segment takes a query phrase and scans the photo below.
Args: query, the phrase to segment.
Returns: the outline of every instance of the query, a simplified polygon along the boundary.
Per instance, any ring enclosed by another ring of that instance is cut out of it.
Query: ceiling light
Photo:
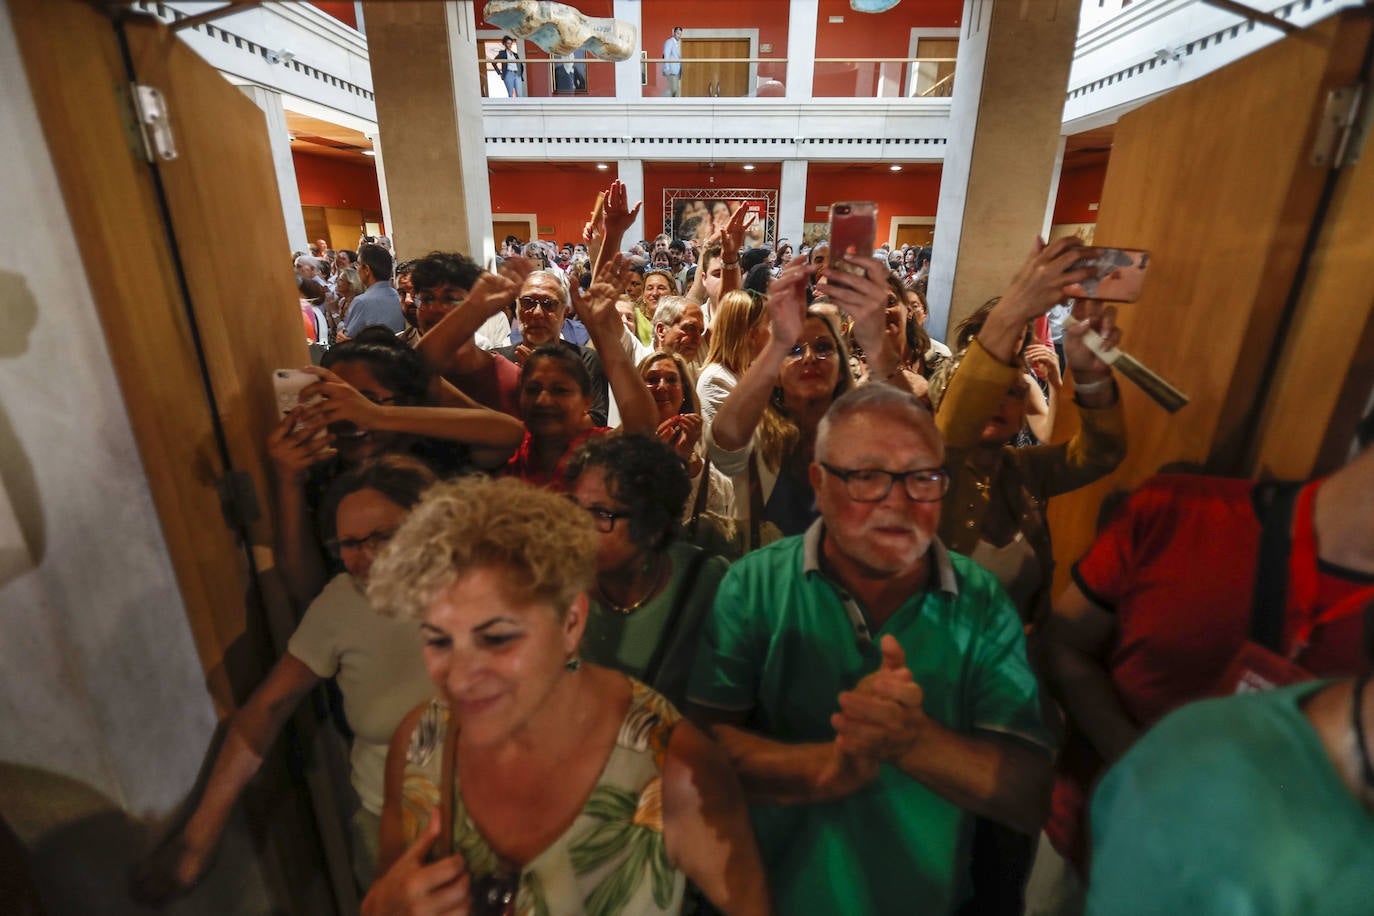
[[[363,155],[368,156],[376,156],[376,151],[369,149],[365,149],[361,151]]]
[[[899,164],[893,164],[889,166],[891,171],[896,172],[901,171],[903,167]]]
[[[596,168],[599,170],[607,170],[609,167],[607,163],[597,163]]]
[[[751,171],[755,169],[755,165],[751,163],[747,163],[743,165],[743,169],[747,171]]]

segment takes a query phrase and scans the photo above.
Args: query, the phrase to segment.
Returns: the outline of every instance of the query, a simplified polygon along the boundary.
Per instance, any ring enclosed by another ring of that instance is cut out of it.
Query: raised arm
[[[628,268],[624,256],[617,254],[604,265],[585,294],[576,285],[570,289],[574,306],[584,322],[602,362],[603,371],[619,408],[623,432],[652,435],[658,426],[657,411],[653,399],[619,341],[624,328],[615,304],[624,286]]]
[[[523,257],[511,257],[504,260],[497,274],[486,272],[481,275],[464,301],[446,315],[422,337],[416,349],[435,373],[443,372],[456,351],[470,340],[488,319],[513,301],[527,276],[534,270],[533,262]]]
[[[727,451],[738,451],[749,444],[763,414],[785,360],[800,337],[804,323],[806,305],[805,290],[807,279],[814,271],[801,257],[789,264],[771,286],[767,306],[772,326],[771,336],[764,350],[751,364],[735,388],[720,406],[711,427],[710,435],[715,447]]]
[[[888,267],[880,261],[862,253],[849,253],[841,256],[845,262],[863,270],[862,275],[840,270],[829,270],[818,284],[830,301],[848,313],[854,321],[853,332],[867,359],[869,381],[884,382],[923,397],[926,393],[924,387],[918,392],[912,383],[913,376],[903,371],[899,344],[886,333],[886,305],[890,290],[886,281]]]
[[[267,445],[275,476],[275,519],[276,527],[275,558],[290,597],[298,611],[303,611],[326,584],[327,573],[323,555],[316,537],[305,492],[305,484],[310,466],[334,456],[333,437],[327,432],[325,419],[301,406],[288,413],[269,436]]]
[[[746,230],[755,220],[754,214],[741,205],[733,214],[721,234],[722,250],[721,254],[722,270],[720,287],[716,295],[716,301],[729,292],[741,288],[742,280],[739,259]]]
[[[593,279],[600,279],[602,270],[621,249],[624,234],[633,224],[642,206],[642,201],[636,203],[632,209],[628,206],[627,189],[623,182],[617,179],[611,185],[600,200],[600,230],[601,244],[593,263]],[[593,220],[598,217],[594,209]]]
[[[160,904],[190,891],[208,869],[232,810],[247,783],[252,779],[287,719],[319,678],[309,667],[288,652],[276,665],[243,707],[231,718],[224,741],[216,756],[204,792],[184,828],[166,839],[135,871],[134,893],[141,902]]]

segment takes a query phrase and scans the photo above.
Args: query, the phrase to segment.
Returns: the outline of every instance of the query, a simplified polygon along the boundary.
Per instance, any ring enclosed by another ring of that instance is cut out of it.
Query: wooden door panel
[[[1122,117],[1117,126],[1095,236],[1097,245],[1143,248],[1153,251],[1152,270],[1140,302],[1119,306],[1124,348],[1189,394],[1192,402],[1176,415],[1168,415],[1126,381],[1121,384],[1131,446],[1121,469],[1099,484],[1056,499],[1051,508],[1062,587],[1069,565],[1090,544],[1099,500],[1114,488],[1131,488],[1169,462],[1200,463],[1216,474],[1246,475],[1255,470],[1247,461],[1258,429],[1259,396],[1299,261],[1317,211],[1327,171],[1308,162],[1317,124],[1328,90],[1355,81],[1370,32],[1368,13],[1359,10],[1340,15],[1174,91]],[[1071,412],[1061,412],[1061,425],[1072,425]]]

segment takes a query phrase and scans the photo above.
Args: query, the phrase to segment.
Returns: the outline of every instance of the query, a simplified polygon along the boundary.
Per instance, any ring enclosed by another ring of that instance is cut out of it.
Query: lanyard
[[[1299,495],[1294,509],[1292,546],[1289,558],[1289,585],[1286,605],[1290,619],[1300,620],[1289,655],[1290,660],[1296,660],[1306,649],[1316,629],[1362,612],[1366,604],[1374,598],[1374,585],[1359,589],[1317,615],[1316,608],[1319,591],[1319,577],[1317,563],[1317,546],[1313,520],[1315,495],[1324,480],[1318,480],[1303,488]]]

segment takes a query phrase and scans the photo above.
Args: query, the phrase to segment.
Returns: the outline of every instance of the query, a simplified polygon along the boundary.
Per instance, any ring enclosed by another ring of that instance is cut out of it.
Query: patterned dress
[[[634,916],[679,913],[685,888],[685,875],[669,863],[663,835],[662,768],[672,730],[682,716],[665,698],[640,682],[631,680],[632,697],[613,750],[594,788],[572,826],[521,870],[514,910],[520,916],[602,916],[607,913]],[[425,710],[410,738],[401,803],[407,845],[425,829],[429,811],[440,803],[443,749],[450,722],[450,710],[442,700],[434,699]],[[474,882],[503,870],[499,860],[468,815],[456,777],[453,795],[453,850],[463,855]]]

